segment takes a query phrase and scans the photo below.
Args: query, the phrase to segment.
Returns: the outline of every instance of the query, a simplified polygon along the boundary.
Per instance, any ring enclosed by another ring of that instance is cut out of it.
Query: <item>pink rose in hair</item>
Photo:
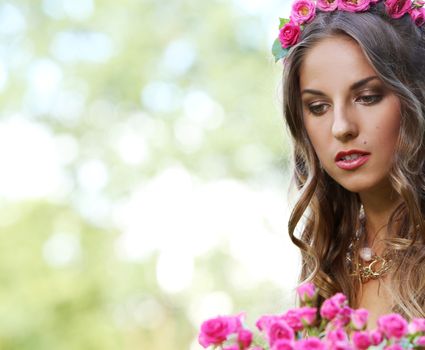
[[[239,346],[237,345],[233,345],[225,347],[224,346],[223,350],[240,350]]]
[[[417,26],[419,27],[425,24],[425,8],[421,7],[422,8],[416,8],[411,10],[409,13],[412,19],[416,25]]]
[[[247,348],[251,345],[253,337],[253,336],[252,332],[246,329],[242,329],[238,331],[238,334],[237,339],[242,349],[246,349]]]
[[[352,312],[351,317],[351,324],[354,329],[361,330],[365,328],[367,324],[369,312],[365,309],[357,309]]]
[[[408,331],[408,323],[401,315],[394,313],[395,314],[390,314],[382,316],[377,320],[378,328],[383,334],[387,339],[394,338],[399,339],[406,335]]]
[[[338,7],[338,0],[317,0],[317,8],[322,11],[329,12],[335,11]]]
[[[365,331],[357,331],[353,333],[352,339],[354,344],[357,350],[358,349],[366,349],[370,346],[372,345],[369,332]]]
[[[410,0],[386,0],[385,3],[386,11],[389,16],[393,18],[397,19],[401,17],[409,11],[412,6],[412,1]]]
[[[275,342],[281,339],[285,339],[290,341],[294,341],[295,335],[293,329],[283,320],[277,320],[271,324],[267,331],[267,335],[269,343],[272,347],[275,343]]]
[[[311,338],[301,340],[295,343],[295,350],[325,350],[326,348],[325,344],[318,338],[316,337],[309,337]]]
[[[294,345],[292,341],[285,339],[280,339],[276,341],[271,349],[272,350],[292,350],[294,349]]]
[[[425,332],[425,319],[423,318],[414,318],[410,323],[408,327],[409,333]]]
[[[358,12],[367,11],[370,7],[371,0],[338,0],[338,9],[343,11],[354,12]]]
[[[300,299],[301,303],[305,304],[306,303],[313,299],[315,295],[315,287],[313,283],[307,282],[308,283],[304,283],[297,287],[296,291]]]
[[[200,333],[198,339],[199,343],[205,348],[211,345],[218,345],[226,341],[229,335],[236,332],[242,328],[241,318],[242,314],[237,316],[220,316],[206,321],[202,323]]]
[[[344,307],[346,306],[347,300],[344,294],[340,293],[338,293],[323,302],[323,303],[320,310],[320,313],[322,317],[329,320],[333,320]]]
[[[299,25],[311,22],[315,17],[315,9],[316,5],[313,1],[309,0],[297,0],[293,3],[290,17],[294,23],[299,24]]]
[[[299,36],[300,38],[301,29],[299,25],[292,22],[285,24],[280,30],[279,36],[279,40],[283,48],[288,48],[294,45],[298,42]]]

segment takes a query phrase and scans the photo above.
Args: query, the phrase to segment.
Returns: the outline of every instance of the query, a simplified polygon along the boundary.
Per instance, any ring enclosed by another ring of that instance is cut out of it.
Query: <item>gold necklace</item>
[[[360,281],[364,284],[371,280],[376,280],[384,276],[390,269],[392,265],[392,261],[390,257],[386,254],[382,257],[376,254],[373,254],[370,260],[366,261],[361,258],[364,261],[360,262],[354,263],[353,270],[350,276],[358,277]]]
[[[361,238],[365,236],[366,229],[365,228],[365,218],[363,208],[361,208],[359,220],[360,220],[360,227],[357,231],[354,239],[350,244],[346,259],[349,266],[350,276],[359,278],[359,281],[364,284],[371,280],[376,280],[384,276],[392,267],[392,260],[390,255],[387,251],[382,257],[373,252],[372,248],[366,246],[361,248],[359,246]]]

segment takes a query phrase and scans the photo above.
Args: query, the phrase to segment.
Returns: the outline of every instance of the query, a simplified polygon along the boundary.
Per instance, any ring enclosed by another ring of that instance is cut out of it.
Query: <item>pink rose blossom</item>
[[[371,342],[373,346],[377,346],[382,343],[383,339],[383,337],[382,333],[378,330],[374,330],[370,332]]]
[[[303,339],[295,343],[295,349],[298,350],[324,350],[326,349],[325,345],[319,338],[315,337],[309,337],[311,338]]]
[[[365,309],[352,310],[348,305],[347,297],[340,292],[323,302],[320,312],[323,318],[321,324],[316,320],[317,308],[306,306],[290,309],[285,314],[262,316],[256,323],[257,328],[263,332],[261,343],[267,341],[267,349],[274,350],[367,350],[372,347],[379,347],[384,350],[401,350],[409,348],[425,348],[425,318],[415,318],[408,323],[400,314],[394,313],[379,317],[377,324],[378,328],[370,331],[365,329],[369,312]],[[205,348],[210,346],[226,350],[266,350],[261,346],[253,346],[253,334],[250,330],[243,327],[244,313],[232,316],[220,316],[208,320],[202,323],[198,339],[199,343]],[[306,296],[308,292],[306,292],[301,296]]]
[[[294,23],[299,24],[299,25],[311,22],[315,17],[315,6],[316,8],[315,2],[314,2],[310,0],[297,0],[293,3],[290,17]]]
[[[390,314],[382,316],[377,320],[378,328],[388,339],[393,338],[399,339],[405,335],[408,331],[408,323],[401,315],[393,313],[395,314]]]
[[[326,349],[329,350],[355,350],[355,348],[347,341],[338,341],[333,343],[327,342],[326,343]]]
[[[300,315],[300,317],[303,322],[310,326],[313,325],[316,320],[317,310],[317,308],[311,307],[302,307],[299,309]]]
[[[251,344],[252,342],[253,336],[252,332],[246,329],[242,329],[238,331],[238,334],[237,339],[242,349],[244,349],[248,348]]]
[[[385,3],[386,11],[389,16],[393,18],[397,19],[401,17],[409,11],[412,5],[412,1],[410,0],[386,0]]]
[[[299,331],[303,329],[304,327],[302,323],[301,316],[302,318],[301,311],[301,310],[297,308],[293,309],[289,309],[283,316],[283,318],[290,327],[295,331]]]
[[[409,333],[425,332],[425,319],[423,318],[414,318],[410,323],[408,327]]]
[[[341,341],[345,341],[348,340],[348,337],[346,333],[343,329],[339,328],[336,328],[338,329],[328,331],[326,337],[327,341],[333,343]]]
[[[333,330],[329,330],[326,335],[326,340],[327,348],[330,350],[352,350],[352,346],[349,344],[348,339],[347,333],[341,328],[338,328]]]
[[[404,350],[402,346],[398,344],[394,344],[384,347],[384,350]]]
[[[332,344],[331,347],[328,347],[329,350],[355,350],[353,346],[348,342],[339,342]]]
[[[297,287],[296,291],[302,303],[305,303],[313,299],[315,295],[316,291],[315,292],[315,287],[313,283],[307,282],[308,283],[304,283]]]
[[[318,0],[316,5],[318,9],[322,11],[329,12],[335,11],[338,7],[338,0]]]
[[[280,339],[285,339],[290,341],[294,340],[295,336],[293,329],[283,320],[277,320],[271,324],[267,331],[268,340],[270,345],[273,346],[276,341]]]
[[[198,339],[199,343],[205,348],[211,345],[216,345],[220,344],[226,340],[229,335],[238,331],[242,326],[241,320],[242,314],[237,316],[220,316],[206,321],[202,323],[200,333]]]
[[[425,8],[421,7],[422,8],[416,8],[410,11],[409,13],[412,19],[416,25],[417,26],[419,27],[425,24]]]
[[[317,308],[309,307],[300,307],[302,308],[289,309],[282,317],[287,323],[294,331],[299,331],[304,329],[304,324],[311,326],[316,320]]]
[[[282,319],[282,316],[269,315],[265,315],[260,317],[261,318],[256,321],[256,327],[261,331],[266,331],[270,328],[271,324],[272,324]]]
[[[294,345],[292,341],[285,339],[280,339],[276,341],[271,349],[272,350],[292,350],[294,349]]]
[[[346,296],[341,293],[337,293],[332,297],[324,301],[321,307],[320,313],[322,317],[329,320],[333,320],[338,314],[345,305],[347,301]]]
[[[341,308],[337,315],[332,321],[332,323],[333,325],[338,327],[345,326],[350,323],[351,317],[351,315],[353,311],[350,307],[346,306],[345,306]]]
[[[351,323],[354,329],[361,330],[365,328],[367,324],[369,312],[365,309],[357,309],[352,312],[351,317]]]
[[[353,12],[357,12],[366,11],[370,8],[370,4],[371,0],[338,0],[338,9],[344,11]]]
[[[417,338],[415,342],[415,344],[421,347],[425,347],[425,336],[420,336],[422,337]]]
[[[353,333],[352,339],[354,344],[357,350],[358,349],[367,349],[372,343],[371,341],[369,332],[365,331],[357,331]]]
[[[330,350],[355,350],[355,348],[347,341],[343,342],[341,341],[330,344],[328,343],[327,345],[327,349]]]
[[[300,26],[292,22],[285,24],[280,30],[279,36],[279,40],[283,48],[288,48],[296,44],[297,43],[300,36],[301,30]]]

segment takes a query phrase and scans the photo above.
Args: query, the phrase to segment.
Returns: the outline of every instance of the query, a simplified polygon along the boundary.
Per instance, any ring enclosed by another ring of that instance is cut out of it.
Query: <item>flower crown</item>
[[[289,19],[280,18],[279,35],[273,45],[272,51],[276,62],[283,58],[287,55],[290,48],[298,43],[300,38],[301,32],[306,24],[310,23],[316,17],[316,9],[325,12],[332,12],[337,10],[351,12],[363,12],[368,11],[371,6],[379,2],[381,0],[319,0],[315,1],[311,0],[295,0],[292,6],[292,10]],[[425,24],[425,0],[384,0],[386,12],[390,17],[397,19],[408,13],[419,28]]]

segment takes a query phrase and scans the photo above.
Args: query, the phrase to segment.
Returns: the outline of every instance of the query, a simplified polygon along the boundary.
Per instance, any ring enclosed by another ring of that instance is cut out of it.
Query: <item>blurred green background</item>
[[[260,314],[281,312],[292,304],[294,287],[299,266],[297,252],[286,236],[289,145],[281,116],[280,93],[281,64],[275,64],[269,49],[277,33],[278,17],[287,15],[289,2],[270,0],[21,0],[0,2],[0,243],[0,350],[151,349],[201,349],[196,340],[198,327],[204,319],[221,314],[246,311],[251,327]]]

